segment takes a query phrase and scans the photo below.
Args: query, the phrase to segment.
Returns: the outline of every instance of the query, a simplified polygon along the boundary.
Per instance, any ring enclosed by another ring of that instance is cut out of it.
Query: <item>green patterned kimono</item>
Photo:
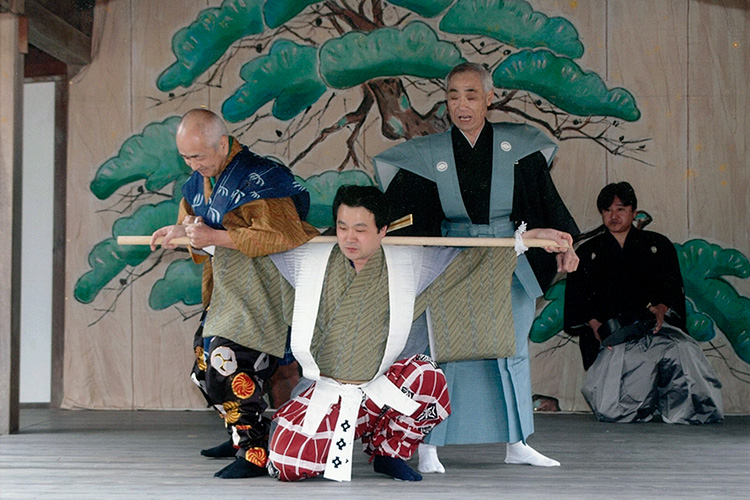
[[[515,345],[510,296],[510,283],[516,260],[513,248],[475,248],[463,251],[438,247],[410,247],[418,256],[421,269],[413,269],[418,284],[412,320],[428,309],[431,320],[430,345],[432,355],[437,361],[505,357],[514,355]],[[322,375],[345,381],[367,381],[376,375],[383,359],[389,335],[390,319],[388,268],[382,249],[373,256],[358,274],[349,261],[335,245],[326,264],[322,296],[310,298],[319,302],[310,351]],[[216,249],[227,253],[213,271],[220,292],[212,298],[217,311],[232,311],[232,314],[215,315],[209,312],[204,330],[204,336],[219,335],[246,346],[277,356],[283,356],[287,334],[287,325],[292,325],[294,305],[294,284],[299,274],[298,263],[303,247],[269,257],[250,259],[235,250]]]

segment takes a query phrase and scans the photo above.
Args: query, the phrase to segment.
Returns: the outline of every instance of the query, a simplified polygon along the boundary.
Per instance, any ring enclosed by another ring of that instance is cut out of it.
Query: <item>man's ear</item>
[[[388,229],[388,225],[387,224],[383,226],[378,233],[380,237],[385,237]]]
[[[229,153],[229,139],[227,135],[223,135],[220,139],[220,144],[219,142],[221,154],[222,153],[226,155]]]

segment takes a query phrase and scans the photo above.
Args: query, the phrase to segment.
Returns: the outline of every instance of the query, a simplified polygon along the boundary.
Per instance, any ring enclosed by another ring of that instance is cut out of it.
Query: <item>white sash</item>
[[[302,368],[304,377],[316,381],[301,431],[305,434],[314,435],[332,405],[341,400],[341,405],[326,463],[324,477],[339,481],[350,481],[353,444],[358,413],[364,393],[379,406],[388,405],[403,414],[412,415],[420,405],[400,390],[383,375],[394,362],[406,344],[412,321],[417,282],[415,274],[421,269],[422,261],[421,249],[384,246],[389,283],[389,300],[390,312],[389,333],[383,358],[376,376],[370,381],[361,385],[343,384],[327,377],[321,377],[319,368],[310,351],[327,265],[334,244],[308,244],[300,257],[300,261],[295,270],[295,281],[296,285],[293,324],[290,344],[293,354]]]

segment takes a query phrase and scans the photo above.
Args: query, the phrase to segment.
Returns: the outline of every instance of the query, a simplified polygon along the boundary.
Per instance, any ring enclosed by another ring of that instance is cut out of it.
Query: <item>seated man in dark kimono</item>
[[[599,421],[618,422],[649,421],[657,411],[665,422],[691,424],[723,421],[721,385],[698,343],[686,334],[686,313],[684,289],[675,247],[666,237],[654,232],[637,229],[632,225],[637,207],[636,195],[628,182],[607,185],[598,196],[597,203],[606,231],[582,244],[577,250],[580,260],[578,272],[568,275],[565,298],[565,332],[580,335],[584,365],[588,370],[582,393]],[[582,346],[599,345],[598,351],[590,355]]]

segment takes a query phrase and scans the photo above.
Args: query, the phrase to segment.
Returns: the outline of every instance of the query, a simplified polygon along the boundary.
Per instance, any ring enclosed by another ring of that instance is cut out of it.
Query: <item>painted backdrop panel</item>
[[[145,273],[137,280],[133,280],[129,290],[132,295],[132,336],[133,350],[139,354],[133,358],[133,405],[137,408],[176,408],[205,406],[204,399],[188,379],[193,362],[192,347],[193,337],[201,307],[183,305],[180,310],[172,309],[166,314],[155,314],[149,303],[151,290],[160,276],[155,273]],[[177,117],[186,109],[203,106],[213,107],[209,89],[202,89],[171,100],[157,89],[154,75],[174,60],[171,41],[175,31],[193,20],[196,12],[209,6],[207,0],[183,0],[175,2],[133,2],[131,10],[132,40],[131,48],[134,61],[130,97],[133,114],[132,133],[137,133],[153,122],[161,123],[166,117]],[[154,256],[166,265],[189,259],[186,251],[179,252],[158,250]],[[142,197],[151,195],[148,190],[143,190]],[[157,197],[151,203],[164,200]]]
[[[601,223],[594,201],[599,189],[606,184],[609,175],[607,145],[596,141],[573,139],[562,142],[552,169],[553,180],[582,231],[593,229]],[[563,410],[587,408],[580,389],[585,374],[581,365],[578,345],[568,336],[558,335],[544,343],[531,343],[532,383],[535,393],[556,398]],[[580,61],[582,66],[601,75],[607,74],[609,56],[607,48],[608,18],[607,1],[603,0],[588,2],[561,2],[551,0],[538,3],[539,9],[551,16],[561,16],[573,23],[586,47]],[[580,127],[584,120],[580,120],[578,124],[570,124],[571,127]]]
[[[110,239],[116,234],[146,234],[174,219],[180,186],[189,172],[176,153],[173,136],[179,114],[201,104],[223,114],[232,133],[258,153],[282,159],[313,193],[312,223],[322,226],[330,222],[330,197],[341,182],[372,183],[371,156],[408,138],[444,130],[448,124],[441,81],[450,67],[464,59],[488,64],[497,90],[491,119],[529,122],[556,138],[561,146],[552,172],[561,194],[583,231],[599,225],[594,197],[607,181],[628,180],[637,188],[641,207],[655,219],[649,228],[665,233],[684,251],[691,301],[701,311],[712,311],[717,328],[716,339],[703,343],[723,377],[728,412],[749,411],[750,359],[732,326],[750,319],[737,310],[750,291],[748,226],[747,109],[746,93],[749,16],[744,2],[650,1],[436,0],[431,2],[385,1],[351,0],[347,2],[238,0],[111,0],[97,5],[96,59],[71,83],[68,282],[70,297],[66,317],[66,406],[101,408],[202,408],[201,398],[185,377],[192,360],[190,342],[198,320],[197,279],[199,272],[182,253],[115,247]],[[556,398],[563,410],[586,410],[579,391],[583,375],[575,341],[558,331],[562,313],[559,303],[552,295],[540,303],[540,314],[556,319],[532,331],[534,392]],[[717,248],[735,260],[737,275],[707,282],[701,271],[716,268],[715,254],[690,252],[697,248]],[[696,299],[703,291],[720,287],[731,300],[722,304]]]
[[[98,259],[114,250],[113,242],[107,241],[117,214],[111,210],[112,201],[101,202],[91,194],[92,168],[107,159],[131,132],[132,105],[128,97],[131,74],[131,26],[129,20],[130,5],[126,2],[110,2],[98,12],[94,35],[98,41],[92,62],[71,81],[69,102],[68,189],[66,272],[70,281],[65,319],[66,323],[63,406],[77,408],[131,408],[133,399],[133,363],[131,293],[110,294],[103,300],[92,300],[87,282],[97,280],[94,272],[89,273],[89,261]],[[86,285],[73,292],[73,280],[85,274]]]
[[[750,45],[750,11],[746,2],[733,0],[712,3],[691,2],[689,25],[689,127],[687,155],[689,234],[690,238],[701,238],[725,248],[738,248],[747,256],[750,243],[750,160],[748,155],[750,114],[747,92],[750,67],[748,52]],[[711,343],[716,349],[708,354],[725,386],[723,393],[727,410],[747,412],[750,399],[750,372],[748,364],[738,362],[730,346],[730,340],[744,339],[746,345],[750,345],[750,326],[745,313],[750,303],[740,297],[750,296],[750,282],[723,272],[702,282],[714,281],[715,292],[736,305],[736,310],[725,319],[726,326]],[[720,279],[729,283],[740,293],[738,298],[732,290],[721,287]]]

